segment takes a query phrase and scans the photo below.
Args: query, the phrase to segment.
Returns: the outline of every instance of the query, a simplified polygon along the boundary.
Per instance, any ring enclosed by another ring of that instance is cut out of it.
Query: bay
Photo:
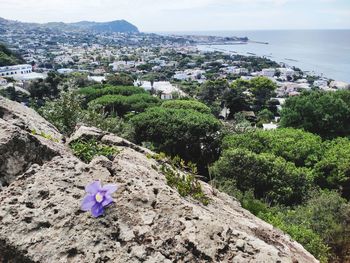
[[[210,31],[188,32],[172,32],[172,34],[181,34],[206,35],[247,37],[252,41],[268,42],[269,44],[250,43],[243,45],[222,45],[200,46],[199,49],[210,50],[216,50],[234,52],[244,55],[256,54],[258,56],[265,56],[277,62],[282,62],[292,66],[298,67],[304,71],[314,72],[319,75],[329,78],[350,83],[350,30],[258,30],[256,31]]]

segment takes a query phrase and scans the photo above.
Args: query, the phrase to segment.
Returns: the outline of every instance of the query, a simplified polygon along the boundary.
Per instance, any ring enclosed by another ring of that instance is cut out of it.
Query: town
[[[83,30],[69,31],[55,27],[40,27],[6,20],[7,30],[0,37],[0,41],[8,44],[13,52],[21,54],[24,63],[20,65],[1,65],[0,70],[0,85],[3,93],[10,87],[29,96],[28,87],[33,80],[45,79],[50,71],[65,75],[78,74],[87,81],[98,83],[105,83],[109,75],[121,73],[128,74],[133,77],[135,86],[140,86],[154,94],[160,94],[161,99],[169,99],[188,96],[197,98],[200,87],[206,82],[221,79],[227,80],[229,84],[238,79],[248,81],[259,76],[267,78],[274,82],[277,86],[275,97],[270,99],[275,100],[276,108],[281,109],[285,99],[291,96],[297,96],[303,91],[314,89],[320,89],[326,91],[334,91],[349,88],[349,84],[304,72],[300,69],[262,57],[251,55],[244,56],[228,52],[202,50],[199,46],[231,42],[237,44],[245,44],[249,39],[236,37],[227,38],[208,36],[171,36],[133,32],[87,32]],[[271,123],[263,123],[266,129],[277,129],[278,111],[275,111],[275,117]],[[227,119],[231,110],[221,104],[220,118]],[[255,120],[257,113],[248,108],[244,112]],[[246,96],[251,96],[248,90]]]

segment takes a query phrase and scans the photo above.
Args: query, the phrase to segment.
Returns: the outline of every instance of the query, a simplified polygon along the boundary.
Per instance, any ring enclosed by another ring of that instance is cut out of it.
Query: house
[[[243,111],[241,112],[246,119],[250,121],[254,121],[256,120],[256,116],[254,112],[252,111]]]
[[[347,82],[337,81],[332,81],[330,84],[330,88],[341,90],[350,89],[350,84],[346,83]]]
[[[289,68],[278,68],[278,70],[280,73],[280,78],[283,79],[288,80],[286,79],[291,78],[295,75],[295,71],[293,69]]]
[[[313,82],[313,86],[321,88],[326,87],[327,89],[328,85],[328,81],[324,79],[318,79],[320,80],[316,80]]]
[[[4,86],[7,85],[7,80],[3,78],[0,77],[0,86]]]
[[[263,130],[273,130],[277,129],[277,124],[275,124],[271,122],[272,123],[267,124],[263,124]]]
[[[32,66],[28,64],[21,64],[23,65],[18,65],[10,66],[0,67],[0,77],[11,77],[18,76],[31,73],[32,71]]]
[[[111,66],[113,71],[117,71],[124,70],[136,67],[136,62],[134,61],[116,61],[113,63],[109,64],[110,68]]]
[[[59,68],[61,69],[57,69],[57,72],[60,74],[67,74],[67,75],[74,72],[75,70],[74,69],[66,68]]]
[[[103,83],[106,79],[106,77],[104,76],[88,76],[88,80],[100,83]]]
[[[276,70],[273,68],[265,68],[267,69],[262,69],[261,73],[259,74],[262,76],[273,78],[275,76]]]
[[[133,84],[136,86],[139,86],[143,88],[148,91],[154,91],[155,94],[159,94],[161,99],[168,100],[168,99],[172,99],[174,93],[178,93],[180,97],[181,96],[185,96],[186,94],[182,91],[167,81],[163,81],[155,82],[153,84],[149,81],[137,81]]]
[[[162,94],[161,92],[161,99],[164,100],[169,100],[173,99],[173,97],[172,93],[167,92],[163,92]]]

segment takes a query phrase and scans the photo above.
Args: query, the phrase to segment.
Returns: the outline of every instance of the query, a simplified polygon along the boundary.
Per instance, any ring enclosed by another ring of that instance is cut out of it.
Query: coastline
[[[229,52],[236,52],[237,54],[250,56],[247,52],[253,53],[260,57],[266,57],[279,63],[283,63],[303,69],[306,72],[314,72],[318,75],[327,77],[338,81],[350,83],[350,48],[349,44],[350,34],[350,29],[342,30],[258,30],[236,31],[214,31],[190,32],[193,34],[204,35],[231,36],[241,36],[261,42],[269,42],[268,46],[251,42],[246,45],[235,45],[227,46],[223,45],[217,46],[212,46],[212,48],[219,48]],[[288,60],[289,58],[296,61]]]

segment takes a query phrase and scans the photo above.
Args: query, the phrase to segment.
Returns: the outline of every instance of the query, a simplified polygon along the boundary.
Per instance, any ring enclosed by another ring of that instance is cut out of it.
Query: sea
[[[288,65],[297,67],[304,71],[312,73],[332,79],[350,83],[350,29],[344,30],[269,30],[247,31],[211,31],[189,32],[170,32],[173,34],[178,34],[182,35],[186,34],[203,35],[226,36],[248,37],[250,41],[265,42],[269,44],[252,43],[237,45],[214,45],[198,46],[202,50],[214,50],[232,52],[236,52],[243,55],[251,55],[264,56],[277,62],[282,62]]]

